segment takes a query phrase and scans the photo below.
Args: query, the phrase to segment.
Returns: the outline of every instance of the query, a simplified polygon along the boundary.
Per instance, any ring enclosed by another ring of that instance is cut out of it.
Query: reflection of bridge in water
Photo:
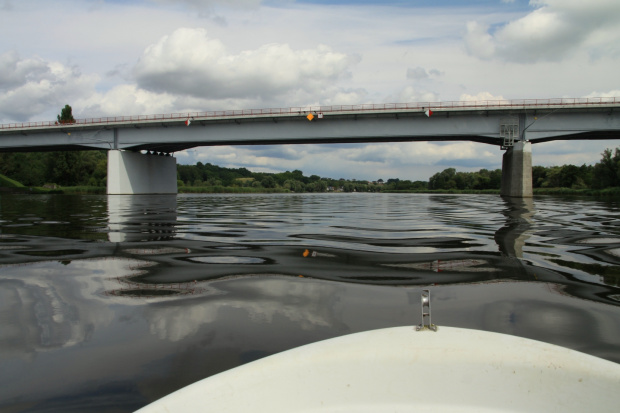
[[[508,257],[523,258],[523,248],[527,239],[532,226],[532,217],[535,213],[534,202],[531,198],[505,198],[506,207],[502,213],[506,218],[506,223],[503,227],[496,231],[494,238],[499,248],[499,250],[503,255]]]
[[[141,195],[133,196],[111,196],[107,197],[108,215],[108,239],[112,242],[166,241],[174,239],[176,231],[177,219],[177,200],[176,195],[163,195],[157,196]]]
[[[115,245],[115,253],[150,263],[129,276],[116,280],[116,286],[107,289],[109,294],[130,297],[159,297],[203,293],[196,287],[206,282],[265,275],[274,276],[299,277],[369,284],[410,286],[435,284],[442,285],[503,281],[537,281],[560,285],[567,294],[589,299],[618,302],[604,283],[592,282],[588,288],[583,288],[585,280],[575,278],[569,273],[545,264],[537,265],[531,262],[532,254],[524,261],[524,250],[527,240],[536,233],[534,226],[535,202],[531,199],[504,198],[493,203],[493,221],[477,235],[487,240],[493,240],[497,248],[494,252],[486,248],[490,245],[476,242],[475,238],[444,237],[428,237],[426,233],[403,239],[401,233],[411,230],[417,235],[416,228],[399,228],[396,234],[388,230],[387,238],[341,237],[328,231],[314,234],[311,226],[305,237],[300,236],[304,231],[299,228],[292,234],[273,237],[275,228],[263,225],[261,219],[271,219],[259,210],[255,212],[251,203],[244,208],[239,197],[239,220],[246,220],[241,227],[235,225],[234,238],[230,237],[227,215],[218,210],[212,212],[214,221],[177,220],[177,197],[173,195],[108,196],[109,238]],[[311,213],[317,201],[311,197],[281,196],[286,209],[301,216]],[[453,226],[453,215],[443,213],[460,204],[444,203],[442,210],[430,211],[435,218],[442,216],[447,226]],[[209,231],[198,230],[201,222],[210,227]],[[466,214],[458,220],[467,227]],[[334,220],[324,224],[339,229]],[[303,254],[308,248],[317,254]],[[496,213],[500,213],[504,219],[498,221]],[[537,249],[535,240],[530,252]],[[460,197],[447,197],[456,201]]]
[[[118,243],[148,241],[163,241],[175,239],[177,231],[177,195],[142,195],[140,196],[112,196],[107,198],[109,230],[108,235],[109,241]],[[523,258],[523,247],[532,226],[532,217],[535,212],[533,199],[503,198],[506,208],[501,212],[506,218],[506,224],[495,232],[494,239],[500,252],[506,257]],[[182,248],[174,247],[153,249],[145,247],[128,249],[127,251],[146,256],[167,253],[181,253],[190,251]],[[445,261],[427,263],[430,270],[445,269],[457,267],[467,268],[477,264],[472,261]]]
[[[192,282],[156,284],[154,283],[143,283],[135,281],[127,277],[119,277],[115,279],[121,287],[114,289],[105,291],[105,295],[140,298],[165,298],[163,297],[203,293],[205,289],[198,286],[196,281]]]
[[[531,144],[556,140],[593,139],[618,139],[620,128],[620,101],[615,98],[592,98],[473,102],[437,102],[340,106],[200,112],[164,115],[127,116],[108,118],[83,119],[71,124],[58,124],[54,122],[35,122],[0,125],[0,151],[34,151],[108,149],[108,194],[177,193],[176,162],[171,153],[199,146],[277,144],[442,141],[471,141],[493,145],[506,150],[503,158],[502,195],[518,197],[531,197]]]

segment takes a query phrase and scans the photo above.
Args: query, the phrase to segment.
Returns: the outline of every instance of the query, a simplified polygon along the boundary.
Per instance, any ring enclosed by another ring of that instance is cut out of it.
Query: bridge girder
[[[117,149],[158,151],[170,153],[201,146],[342,143],[443,141],[470,141],[499,146],[504,145],[499,131],[502,120],[511,117],[520,119],[521,138],[536,144],[556,140],[585,139],[620,139],[620,112],[613,107],[597,107],[579,108],[555,108],[475,110],[436,109],[430,118],[419,110],[388,110],[353,113],[326,113],[308,122],[305,112],[280,114],[181,118],[162,120],[125,121],[23,128],[0,128],[0,152]]]

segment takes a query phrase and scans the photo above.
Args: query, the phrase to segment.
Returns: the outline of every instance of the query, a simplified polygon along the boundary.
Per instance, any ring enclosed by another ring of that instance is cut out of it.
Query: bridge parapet
[[[281,117],[293,117],[313,113],[320,113],[324,115],[378,114],[391,113],[423,113],[430,108],[434,112],[506,111],[523,110],[608,108],[620,108],[620,97],[598,97],[594,98],[572,98],[464,101],[428,102],[373,104],[317,106],[279,108],[249,109],[163,114],[106,117],[79,119],[70,124],[62,124],[55,121],[44,121],[0,124],[0,134],[28,130],[34,131],[55,128],[66,130],[97,126],[118,127],[125,127],[140,124],[182,123],[190,119],[206,121]]]

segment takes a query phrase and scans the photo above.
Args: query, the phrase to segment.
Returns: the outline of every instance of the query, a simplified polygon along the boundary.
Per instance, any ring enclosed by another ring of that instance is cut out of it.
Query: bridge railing
[[[163,114],[105,117],[78,119],[72,124],[47,121],[0,124],[0,130],[15,129],[79,126],[117,124],[137,122],[185,120],[189,118],[220,118],[246,116],[288,115],[297,114],[305,114],[310,112],[331,113],[337,113],[391,110],[416,110],[423,111],[430,108],[434,110],[461,109],[491,109],[514,108],[528,108],[562,106],[599,106],[620,104],[620,97],[593,97],[589,98],[526,99],[508,100],[459,101],[370,104],[297,107],[281,108],[250,109]]]

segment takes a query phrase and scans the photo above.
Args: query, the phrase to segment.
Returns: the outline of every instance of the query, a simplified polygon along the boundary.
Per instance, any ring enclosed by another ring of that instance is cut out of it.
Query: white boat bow
[[[202,380],[177,391],[139,410],[140,413],[171,412],[399,412],[499,412],[581,412],[585,411],[618,412],[620,408],[620,364],[558,346],[504,334],[458,328],[440,327],[435,332],[424,328],[421,332],[411,326],[390,328],[352,334],[307,345],[267,357]]]

